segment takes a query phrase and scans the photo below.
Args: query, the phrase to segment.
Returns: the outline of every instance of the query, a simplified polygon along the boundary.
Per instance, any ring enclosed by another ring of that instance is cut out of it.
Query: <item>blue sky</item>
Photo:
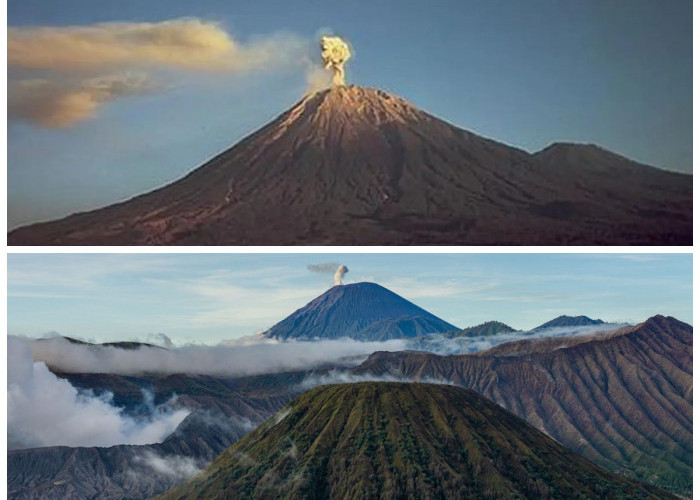
[[[556,141],[592,142],[639,161],[674,170],[692,171],[692,2],[688,0],[590,0],[586,2],[459,0],[373,2],[368,0],[342,2],[260,0],[255,2],[161,0],[157,2],[70,0],[8,0],[7,15],[12,36],[27,34],[31,27],[89,26],[105,22],[154,23],[186,17],[213,22],[246,53],[275,39],[284,47],[276,62],[223,69],[149,65],[134,54],[135,63],[67,70],[51,53],[57,43],[43,43],[44,61],[29,63],[24,51],[9,64],[9,100],[14,105],[8,127],[8,226],[48,219],[122,200],[174,180],[275,117],[299,99],[307,87],[308,57],[317,58],[316,39],[321,32],[333,32],[349,38],[355,53],[347,68],[350,82],[382,88],[398,94],[431,113],[469,130],[534,152]],[[36,92],[38,79],[44,92],[81,88],[83,101],[71,101],[85,116],[70,125],[37,127],[37,112],[19,99],[18,84]]]
[[[529,329],[562,314],[584,315],[605,320],[636,323],[656,314],[670,315],[692,324],[692,256],[686,254],[114,254],[8,254],[8,334],[38,337],[51,332],[99,341],[141,339],[163,332],[177,344],[189,342],[212,344],[265,330],[328,289],[333,283],[333,274],[315,274],[306,266],[323,262],[344,263],[350,270],[344,282],[372,281],[383,285],[460,328],[497,319],[519,329]]]

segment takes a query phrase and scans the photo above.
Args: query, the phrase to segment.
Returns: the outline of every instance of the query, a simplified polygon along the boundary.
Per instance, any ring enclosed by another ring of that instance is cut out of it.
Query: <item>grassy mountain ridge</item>
[[[470,390],[445,385],[365,382],[320,387],[303,394],[267,422],[220,455],[209,467],[186,483],[159,497],[163,500],[243,498],[511,498],[674,498],[666,492],[613,474],[572,453],[519,418]]]

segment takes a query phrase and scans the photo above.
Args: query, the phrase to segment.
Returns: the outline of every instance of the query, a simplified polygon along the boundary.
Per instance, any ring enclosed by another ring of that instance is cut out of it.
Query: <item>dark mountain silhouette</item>
[[[558,144],[533,154],[489,140],[439,120],[397,97],[378,90],[349,85],[309,95],[272,122],[174,183],[127,201],[55,221],[23,227],[8,233],[10,245],[274,245],[539,244],[692,244],[692,177],[644,166],[594,146]]]
[[[512,333],[518,331],[508,325],[497,321],[489,321],[484,323],[446,334],[449,337],[477,337],[497,335],[501,333]]]
[[[152,344],[134,341],[122,341],[98,343],[93,343],[65,336],[62,336],[62,338],[71,343],[88,346],[92,346],[113,347],[128,350],[133,350],[141,348],[149,348],[164,349],[163,347]],[[44,339],[37,339],[38,342],[47,341],[51,340],[51,338]]]
[[[223,453],[200,474],[159,498],[164,500],[247,498],[536,498],[540,499],[559,498],[675,498],[671,494],[609,472],[576,455],[514,415],[470,390],[442,385],[367,382],[320,387],[300,396],[278,414]]]
[[[605,323],[603,320],[599,319],[594,320],[586,316],[569,316],[563,315],[546,322],[531,331],[535,331],[557,327],[569,327],[584,326],[601,325]]]
[[[642,324],[595,336],[530,339],[497,346],[488,351],[470,355],[441,356],[414,352],[377,352],[353,371],[358,375],[407,377],[415,379],[444,380],[474,390],[523,418],[573,451],[606,468],[648,481],[672,491],[690,496],[692,488],[692,327],[673,318],[656,315]]]
[[[415,337],[421,335],[458,330],[453,326],[378,284],[366,282],[347,285],[336,285],[268,330],[264,336],[281,339],[331,339],[347,337],[359,340],[383,340],[397,338]]]

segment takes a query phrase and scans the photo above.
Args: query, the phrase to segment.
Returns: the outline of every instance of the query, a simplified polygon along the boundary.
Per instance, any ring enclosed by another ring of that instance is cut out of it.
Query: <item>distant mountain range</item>
[[[120,203],[57,220],[18,228],[8,234],[9,245],[571,245],[692,245],[692,176],[642,165],[594,145],[556,143],[534,154],[459,129],[384,91],[351,85],[309,94],[270,123],[173,183]]]
[[[603,335],[532,339],[502,344],[490,350],[471,355],[440,356],[428,353],[406,352],[376,352],[352,372],[358,375],[380,377],[389,375],[417,380],[442,380],[473,389],[519,416],[572,450],[600,465],[687,495],[692,488],[692,327],[669,317],[656,316],[637,326],[624,328]]]
[[[199,468],[207,464],[213,457],[313,385],[326,381],[398,378],[402,380],[445,381],[471,389],[517,415],[574,452],[611,471],[640,479],[688,497],[692,490],[692,327],[672,318],[656,316],[643,323],[593,335],[553,338],[532,338],[501,344],[487,351],[470,355],[444,356],[413,352],[376,352],[355,368],[331,365],[312,371],[302,371],[234,378],[176,374],[132,377],[109,374],[58,374],[80,389],[93,390],[96,394],[113,393],[113,403],[133,413],[142,402],[144,388],[153,391],[158,405],[179,394],[177,404],[193,410],[173,435],[160,445],[111,447],[107,449],[52,447],[8,452],[8,490],[10,498],[93,498],[99,490],[102,498],[115,499],[154,496],[181,482],[184,477],[156,471],[143,462],[134,469],[134,458],[151,451],[167,457],[191,457]],[[133,480],[133,471],[149,474],[142,482]]]
[[[576,455],[514,415],[471,390],[442,385],[375,382],[323,386],[301,395],[264,424],[223,453],[201,473],[158,499],[165,500],[248,498],[524,498],[615,498],[674,499],[670,493],[609,472]]]
[[[365,341],[377,341],[400,338],[415,338],[427,335],[443,334],[445,338],[463,338],[489,337],[504,333],[513,333],[517,330],[501,322],[491,321],[461,330],[376,283],[363,282],[346,285],[336,285],[265,332],[265,337],[283,340],[309,340],[347,338]],[[551,328],[605,325],[604,321],[591,319],[586,316],[566,316],[562,315],[535,328],[531,332],[536,332]]]
[[[336,285],[265,332],[266,337],[280,339],[299,339],[303,340],[349,338],[366,341],[372,341],[414,337],[427,334],[442,333],[459,329],[376,283],[363,282],[354,284]]]

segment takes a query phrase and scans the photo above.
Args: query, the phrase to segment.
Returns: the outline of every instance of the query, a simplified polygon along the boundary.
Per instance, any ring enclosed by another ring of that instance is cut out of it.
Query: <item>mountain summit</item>
[[[59,220],[20,228],[9,233],[8,242],[14,245],[165,245],[169,244],[224,245],[296,245],[518,244],[690,244],[692,239],[692,177],[644,166],[592,146],[561,144],[533,155],[462,130],[424,112],[400,98],[379,90],[355,86],[341,86],[306,96],[281,116],[176,182],[131,200]]]
[[[427,334],[448,332],[459,329],[376,283],[363,282],[349,285],[336,285],[265,332],[266,337],[281,339],[331,339],[347,337],[365,341],[372,341],[411,337]]]
[[[601,325],[606,324],[602,319],[592,319],[586,316],[572,316],[562,315],[558,317],[546,322],[532,330],[533,332],[545,329],[559,327],[569,327],[588,326]]]
[[[494,499],[511,498],[549,499],[574,498],[616,498],[673,499],[675,495],[604,470],[563,447],[516,416],[472,391],[451,386],[368,382],[320,387],[303,394],[267,422],[221,454],[206,468],[187,482],[158,498],[165,500],[249,498],[321,499],[380,498],[385,499],[430,498]]]

